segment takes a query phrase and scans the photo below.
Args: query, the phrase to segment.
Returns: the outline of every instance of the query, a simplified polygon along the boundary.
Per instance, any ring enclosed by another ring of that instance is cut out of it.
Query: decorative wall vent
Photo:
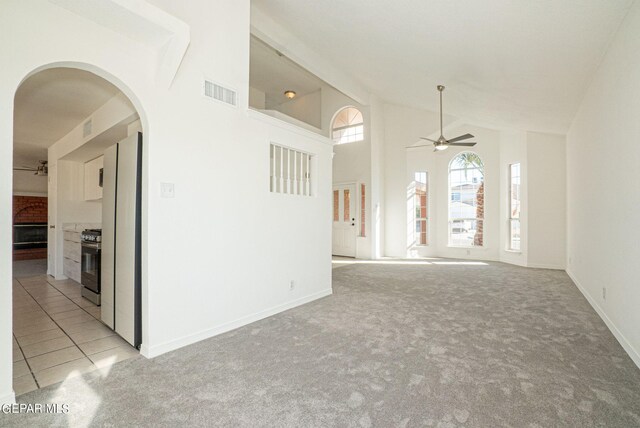
[[[237,106],[237,95],[236,91],[229,88],[227,88],[208,80],[204,80],[204,95],[209,98],[228,104],[228,105]]]
[[[87,137],[87,136],[91,135],[92,131],[92,121],[91,119],[84,123],[83,128],[83,137]]]

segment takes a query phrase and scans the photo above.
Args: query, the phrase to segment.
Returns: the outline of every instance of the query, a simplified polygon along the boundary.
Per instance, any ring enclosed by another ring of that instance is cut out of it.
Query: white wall
[[[35,176],[33,171],[13,171],[13,190],[14,194],[28,194],[33,195],[46,196],[47,192],[47,176]]]
[[[637,169],[640,164],[640,43],[640,3],[636,2],[631,8],[593,80],[567,135],[567,198],[568,202],[567,225],[568,232],[567,249],[568,271],[578,286],[608,325],[633,359],[640,367],[640,262],[639,234],[636,220],[640,214],[640,176]],[[606,287],[606,300],[602,295]]]
[[[307,94],[298,96],[291,100],[269,108],[273,108],[294,118],[309,124],[317,128],[321,128],[321,109],[322,95],[320,90]]]
[[[266,108],[266,94],[256,88],[250,87],[249,90],[249,106],[253,108],[262,110]]]
[[[527,136],[527,166],[526,170],[527,200],[526,208],[527,226],[527,266],[560,269],[565,269],[566,247],[566,147],[564,136],[529,132]]]
[[[12,111],[14,94],[22,79],[38,67],[71,59],[118,85],[140,111],[145,137],[143,156],[143,212],[149,216],[143,220],[143,355],[154,356],[322,296],[331,293],[330,236],[331,143],[327,139],[248,111],[249,21],[249,1],[225,0],[192,4],[162,0],[151,1],[190,25],[191,43],[170,88],[157,79],[155,50],[44,0],[33,2],[5,2],[0,17],[0,29],[13,37],[0,37],[0,55],[13,58],[0,69],[0,202],[0,228],[10,231]],[[314,197],[304,198],[269,193],[269,145],[271,141],[315,154]],[[0,248],[0,401],[11,401],[11,246],[7,240]],[[203,75],[238,89],[240,106],[235,109],[202,97]],[[159,189],[162,182],[175,183],[175,199],[160,199]],[[211,26],[210,16],[232,16]],[[290,290],[290,280],[295,280],[295,290]]]

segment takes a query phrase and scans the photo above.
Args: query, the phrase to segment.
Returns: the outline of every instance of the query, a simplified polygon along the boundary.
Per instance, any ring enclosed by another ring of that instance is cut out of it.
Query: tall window
[[[360,189],[360,236],[365,238],[366,234],[366,225],[365,221],[366,217],[366,203],[365,184],[361,182]]]
[[[364,129],[362,113],[357,109],[353,107],[346,107],[339,111],[339,112],[334,119],[332,126],[332,139],[337,144],[342,144],[360,141],[364,140]]]
[[[509,245],[509,249],[519,251],[521,248],[521,232],[520,221],[521,199],[521,172],[520,163],[516,163],[509,166],[510,177],[509,196],[509,228],[510,232]]]
[[[450,191],[449,214],[449,245],[456,246],[483,246],[484,195],[484,167],[482,159],[476,153],[466,152],[455,156],[449,165],[449,181]]]
[[[417,245],[428,245],[428,238],[427,234],[428,230],[427,224],[428,216],[428,177],[427,172],[414,172],[414,185],[413,206],[415,227],[414,230],[414,243]]]

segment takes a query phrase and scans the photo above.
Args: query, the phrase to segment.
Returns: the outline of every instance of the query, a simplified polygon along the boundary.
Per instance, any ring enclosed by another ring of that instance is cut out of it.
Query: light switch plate
[[[175,188],[174,183],[161,183],[161,187],[160,191],[162,199],[163,198],[174,198],[175,196]]]

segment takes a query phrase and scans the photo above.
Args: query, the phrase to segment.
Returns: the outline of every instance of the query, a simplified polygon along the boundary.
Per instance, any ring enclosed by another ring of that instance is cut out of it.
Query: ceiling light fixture
[[[291,90],[288,90],[284,92],[285,97],[289,99],[293,99],[296,95],[296,92]]]

